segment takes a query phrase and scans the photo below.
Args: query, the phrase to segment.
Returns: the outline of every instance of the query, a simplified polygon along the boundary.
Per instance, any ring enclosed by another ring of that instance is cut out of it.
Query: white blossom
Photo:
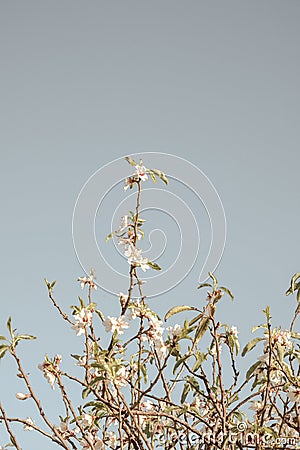
[[[85,308],[82,308],[79,313],[74,315],[75,321],[76,321],[74,325],[72,325],[71,329],[75,330],[77,336],[79,336],[85,333],[85,330],[87,326],[91,325],[92,321],[92,313],[89,309]]]
[[[91,289],[97,290],[97,287],[93,280],[93,276],[91,275],[90,277],[82,276],[84,277],[79,277],[77,281],[79,281],[82,289],[84,289],[85,285],[89,285]]]
[[[107,435],[108,441],[107,439],[107,444],[110,445],[111,448],[116,449],[118,441],[118,439],[115,433],[113,432],[107,432],[106,437]]]
[[[163,340],[161,339],[156,339],[154,342],[155,349],[157,353],[158,358],[161,359],[165,358],[167,353],[168,349]]]
[[[154,409],[154,405],[151,401],[147,400],[147,401],[141,403],[142,408],[143,408],[147,411],[152,411]]]
[[[234,336],[235,337],[237,337],[238,333],[238,330],[236,326],[231,326],[230,330],[230,334]]]
[[[300,387],[296,388],[294,387],[290,387],[287,393],[287,394],[289,398],[292,402],[299,403],[300,401]]]
[[[106,332],[112,332],[117,331],[118,334],[123,334],[124,330],[129,328],[129,325],[127,321],[126,323],[126,317],[123,315],[118,318],[109,316],[103,322]]]
[[[125,180],[124,186],[123,190],[124,188],[124,192],[125,191],[132,186],[132,185],[134,181],[132,177],[127,177]]]
[[[135,266],[140,267],[144,272],[150,268],[148,258],[146,258],[142,257],[142,249],[140,249],[136,248],[133,244],[130,244],[126,249],[124,253],[124,254],[128,259],[128,263]]]
[[[129,373],[125,366],[121,366],[118,370],[115,375],[114,381],[115,383],[118,387],[122,387],[126,385],[128,379]]]
[[[140,180],[144,181],[148,180],[148,177],[146,173],[147,169],[140,162],[140,164],[135,166],[135,170],[134,175],[137,176]]]
[[[251,406],[248,408],[250,409],[256,412],[257,412],[263,408],[263,403],[260,401],[251,401]]]
[[[290,342],[291,337],[291,333],[289,331],[285,330],[278,329],[274,328],[271,332],[271,338],[273,343],[275,343],[277,342],[284,347],[291,348],[292,348],[293,345],[291,341]]]
[[[59,430],[63,433],[69,432],[68,431],[68,423],[66,422],[61,421],[60,424]]]
[[[174,325],[174,327],[170,326],[166,329],[172,334],[173,337],[178,337],[180,334],[182,330],[182,327],[178,324]]]
[[[44,376],[53,389],[54,389],[54,385],[56,378],[56,374],[52,371],[55,370],[52,366],[52,364],[46,361],[43,361],[43,363],[38,365],[38,368],[42,371]],[[56,370],[58,370],[58,366],[57,365]]]
[[[91,415],[87,414],[83,414],[82,419],[81,417],[81,422],[84,427],[90,427],[92,425],[93,421],[93,417]]]
[[[121,217],[121,221],[120,226],[118,232],[121,232],[125,230],[130,224],[128,220],[128,215],[126,215]]]
[[[25,431],[32,431],[34,428],[31,426],[34,425],[34,422],[29,415],[26,419],[26,424],[24,424],[23,429]]]

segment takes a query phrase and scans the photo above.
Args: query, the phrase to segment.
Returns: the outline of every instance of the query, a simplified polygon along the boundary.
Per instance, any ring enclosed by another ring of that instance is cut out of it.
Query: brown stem
[[[6,413],[0,402],[0,409],[5,425],[7,431],[10,437],[12,443],[17,450],[21,450],[21,448],[18,443],[16,437],[13,432],[10,426],[9,422],[7,418]]]
[[[46,415],[42,407],[41,403],[34,392],[29,380],[28,376],[25,372],[22,366],[20,359],[16,353],[14,347],[12,350],[11,348],[11,353],[15,360],[17,364],[19,370],[30,393],[32,398],[34,401],[36,405],[40,415],[44,421],[51,430],[62,444],[63,448],[67,450],[69,450],[69,448],[65,440],[57,430],[56,428],[50,421]]]

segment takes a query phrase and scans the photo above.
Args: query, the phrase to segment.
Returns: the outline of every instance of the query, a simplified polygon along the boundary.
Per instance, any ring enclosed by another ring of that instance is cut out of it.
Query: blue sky
[[[159,1],[145,2],[64,1],[40,2],[30,0],[2,3],[0,8],[1,96],[1,132],[0,136],[1,172],[2,283],[0,325],[4,330],[7,317],[12,315],[16,327],[21,331],[39,335],[37,342],[24,344],[22,350],[28,367],[41,392],[46,389],[36,368],[46,352],[69,354],[78,346],[73,333],[58,320],[48,301],[43,278],[58,279],[56,296],[66,310],[81,292],[76,280],[82,271],[73,248],[71,226],[73,208],[81,187],[94,172],[114,159],[138,152],[165,152],[185,158],[200,168],[210,179],[219,193],[225,209],[228,230],[226,248],[216,275],[235,292],[236,304],[222,303],[220,314],[223,319],[239,325],[241,342],[249,339],[251,326],[263,320],[261,310],[269,303],[275,322],[287,325],[295,307],[294,299],[284,297],[291,275],[299,270],[299,115],[300,111],[299,68],[299,2],[264,1],[190,2]],[[176,303],[200,302],[197,287],[197,274],[191,273],[179,287],[156,301],[159,313]],[[12,414],[18,406],[25,415],[25,406],[14,401],[14,393],[22,389],[20,382],[13,374],[13,365],[5,359],[0,366],[1,398]],[[98,290],[95,300],[106,310],[115,309],[113,296]],[[50,392],[46,392],[52,415],[55,409]],[[24,449],[29,448],[30,437],[24,437]],[[206,229],[204,223],[202,242],[206,244]],[[192,199],[191,204],[196,211],[199,207]]]

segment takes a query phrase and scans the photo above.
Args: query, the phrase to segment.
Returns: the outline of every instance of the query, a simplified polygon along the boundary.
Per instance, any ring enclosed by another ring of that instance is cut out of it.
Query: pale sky
[[[80,351],[81,343],[59,320],[47,299],[43,278],[57,279],[56,296],[66,311],[81,293],[75,279],[83,273],[73,248],[71,227],[72,213],[78,193],[88,178],[97,170],[114,159],[140,152],[164,152],[185,158],[204,172],[215,186],[222,200],[227,218],[227,241],[224,254],[216,273],[221,282],[232,289],[236,297],[235,305],[224,299],[220,309],[220,319],[239,326],[242,346],[249,339],[251,326],[263,321],[262,309],[269,303],[275,323],[286,326],[295,308],[295,300],[284,295],[292,275],[300,270],[299,251],[299,148],[300,90],[299,33],[300,3],[296,1],[195,1],[183,2],[167,0],[114,2],[96,1],[17,1],[0,4],[1,116],[0,150],[1,160],[2,293],[0,320],[0,334],[4,334],[7,317],[12,314],[14,327],[40,337],[36,342],[23,344],[20,349],[32,378],[49,403],[50,413],[55,416],[56,408],[49,388],[36,368],[46,354],[62,353],[67,362],[69,353]],[[14,399],[15,392],[23,390],[21,381],[13,376],[13,364],[6,357],[0,365],[1,399],[10,413],[27,415],[26,405]],[[181,285],[155,301],[160,314],[175,304],[200,302],[196,273],[192,272]],[[98,289],[95,300],[106,313],[115,309],[115,298]],[[24,450],[33,450],[32,436],[29,432],[20,439]],[[191,207],[201,223],[199,207],[192,199]],[[206,227],[203,223],[201,239],[207,247]],[[0,446],[9,442],[1,437]],[[157,214],[153,228],[160,221]]]

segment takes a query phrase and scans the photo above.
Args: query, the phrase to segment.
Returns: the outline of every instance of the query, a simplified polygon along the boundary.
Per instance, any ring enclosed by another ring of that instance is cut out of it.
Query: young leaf
[[[224,292],[228,294],[232,301],[234,300],[234,296],[232,292],[227,288],[223,286],[221,286],[220,289],[224,291]]]
[[[195,341],[197,341],[197,342],[203,337],[209,326],[209,318],[205,317],[204,317],[199,324],[195,334]]]
[[[11,323],[11,317],[9,317],[7,321],[7,327],[11,337],[12,337],[13,339],[14,335]]]
[[[3,344],[1,345],[0,346],[0,358],[1,360],[4,356],[6,352],[9,348],[9,346]]]
[[[292,293],[294,293],[296,289],[296,282],[300,277],[300,273],[297,273],[292,277],[291,282],[291,289]]]
[[[186,383],[184,386],[184,387],[181,397],[181,403],[184,403],[186,398],[188,394],[191,389],[191,387],[189,383]]]
[[[161,171],[157,169],[151,169],[151,171],[155,174],[167,185],[168,185],[168,180],[165,174]]]
[[[204,287],[208,287],[212,288],[212,285],[209,283],[202,283],[196,288],[199,289],[200,289]]]
[[[125,157],[125,160],[131,165],[135,167],[137,165],[136,161],[129,157]]]
[[[96,313],[103,322],[105,319],[104,315],[103,314],[100,310],[95,310]]]
[[[209,272],[209,276],[213,281],[214,288],[216,289],[218,285],[218,282],[215,276],[214,276],[212,272]]]
[[[172,316],[181,312],[189,310],[194,310],[194,308],[190,306],[186,305],[181,305],[183,306],[176,306],[171,308],[166,314],[164,318],[165,322],[166,321]]]
[[[83,388],[82,395],[82,399],[86,399],[90,392],[90,388],[88,387],[84,389]]]
[[[261,338],[259,338],[259,337],[252,340],[248,343],[247,343],[242,352],[242,356],[244,356],[256,346],[258,342],[259,342],[265,339]]]
[[[26,334],[21,334],[23,335],[18,335],[17,334],[16,339],[21,340],[35,340],[36,338],[35,336]]]
[[[153,171],[154,170],[149,170],[149,173],[151,178],[154,183],[157,183],[157,180],[155,175]]]
[[[175,364],[173,369],[173,373],[175,376],[176,370],[186,359],[187,359],[192,355],[188,354],[185,354],[185,355],[178,359]]]
[[[157,264],[149,260],[148,260],[147,264],[153,269],[158,271],[162,270],[161,267]]]
[[[258,361],[254,363],[248,370],[246,374],[246,380],[248,381],[251,377],[255,371],[261,364],[261,363],[262,362]]]
[[[192,372],[196,372],[201,366],[206,359],[207,357],[208,356],[204,353],[200,353],[202,352],[197,351],[196,356],[196,361],[192,369]]]

